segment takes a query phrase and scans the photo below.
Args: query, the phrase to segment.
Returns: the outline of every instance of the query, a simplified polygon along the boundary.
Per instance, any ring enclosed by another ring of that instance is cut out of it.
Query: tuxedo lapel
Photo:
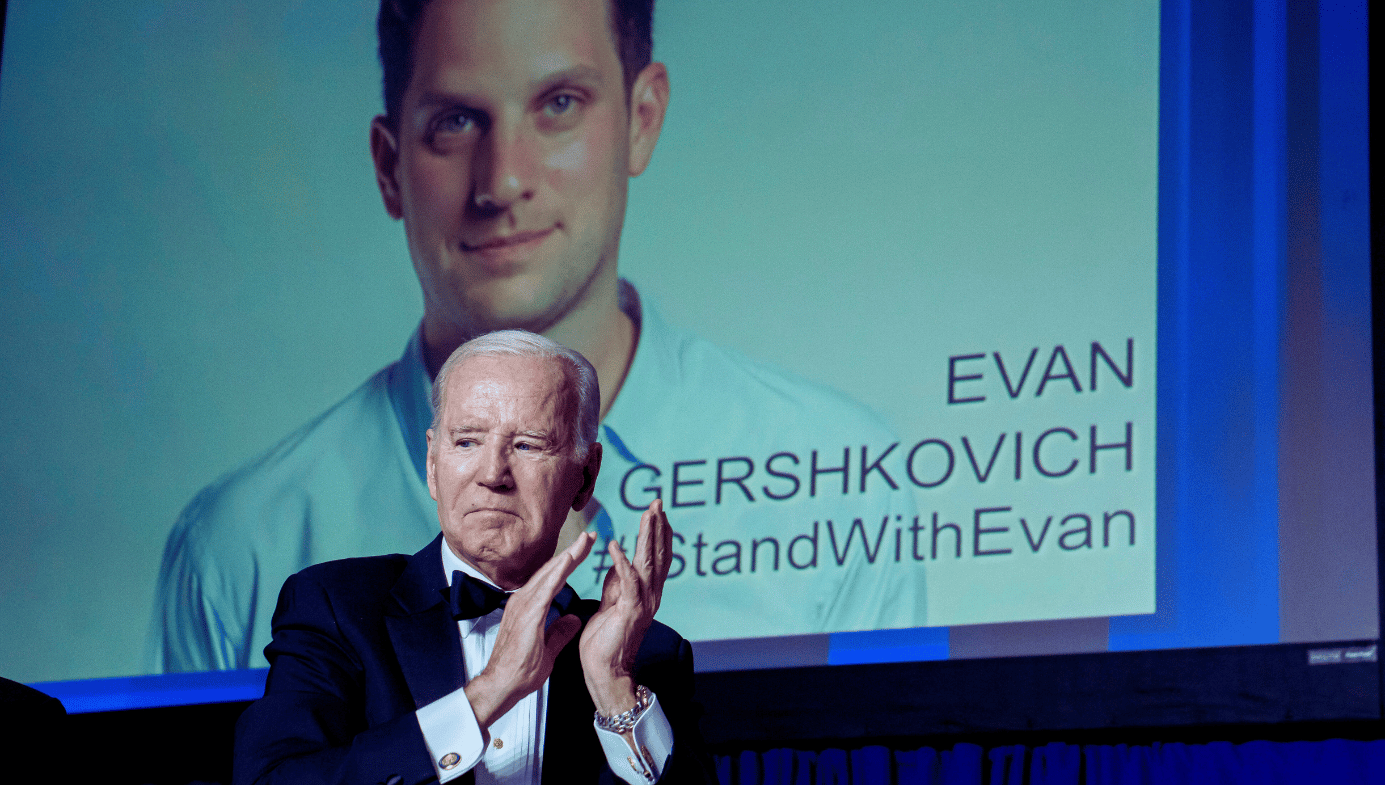
[[[442,534],[411,559],[391,592],[399,606],[385,620],[392,646],[416,707],[422,707],[463,686],[465,679],[459,632],[440,591],[447,586],[441,563]]]

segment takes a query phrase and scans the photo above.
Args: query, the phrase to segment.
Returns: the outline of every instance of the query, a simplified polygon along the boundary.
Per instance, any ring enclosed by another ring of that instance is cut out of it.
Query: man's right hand
[[[539,688],[550,675],[559,652],[571,641],[582,626],[577,616],[565,615],[546,626],[549,608],[568,577],[586,557],[593,546],[595,534],[583,533],[568,547],[548,561],[507,601],[491,656],[484,670],[465,685],[464,690],[480,727],[487,728],[525,696]]]

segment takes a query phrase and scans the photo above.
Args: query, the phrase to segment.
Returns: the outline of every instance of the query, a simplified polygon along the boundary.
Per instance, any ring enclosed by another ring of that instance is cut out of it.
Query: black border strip
[[[1382,720],[1379,664],[1308,665],[1307,650],[1374,643],[1352,641],[1339,643],[1290,644],[863,665],[822,666],[698,674],[697,695],[704,708],[703,732],[713,746],[737,742],[749,748],[768,741],[810,743],[831,739],[950,736],[998,733],[1335,721],[1377,721]]]

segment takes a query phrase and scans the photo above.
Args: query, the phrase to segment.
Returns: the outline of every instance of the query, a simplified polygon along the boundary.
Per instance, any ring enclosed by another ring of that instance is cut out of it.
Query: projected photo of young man
[[[370,149],[385,212],[402,223],[425,303],[421,324],[398,359],[332,408],[250,463],[209,485],[189,504],[169,537],[160,574],[151,649],[156,669],[175,671],[263,666],[275,596],[286,577],[310,564],[338,558],[411,551],[437,524],[424,476],[430,388],[439,365],[457,346],[476,335],[501,328],[523,328],[551,338],[588,356],[600,379],[604,467],[591,502],[570,516],[557,547],[590,530],[602,540],[633,540],[641,512],[658,496],[676,519],[672,564],[660,614],[693,641],[923,625],[923,567],[907,550],[914,508],[895,438],[876,415],[842,395],[750,360],[669,325],[617,269],[629,180],[650,166],[672,93],[668,68],[652,59],[652,0],[384,0],[378,23],[386,111],[370,123]],[[609,561],[599,546],[569,580],[584,597],[597,597]]]

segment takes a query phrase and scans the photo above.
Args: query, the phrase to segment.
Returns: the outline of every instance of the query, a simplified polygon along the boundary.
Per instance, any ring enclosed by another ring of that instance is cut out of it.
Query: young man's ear
[[[372,120],[370,131],[370,147],[378,185],[386,211],[395,220],[402,218],[402,211],[398,181],[399,148],[396,134],[389,129],[384,115],[379,115]]]
[[[670,88],[666,66],[658,62],[650,62],[638,75],[631,89],[630,106],[629,175],[638,176],[647,167],[660,134],[669,100]]]

